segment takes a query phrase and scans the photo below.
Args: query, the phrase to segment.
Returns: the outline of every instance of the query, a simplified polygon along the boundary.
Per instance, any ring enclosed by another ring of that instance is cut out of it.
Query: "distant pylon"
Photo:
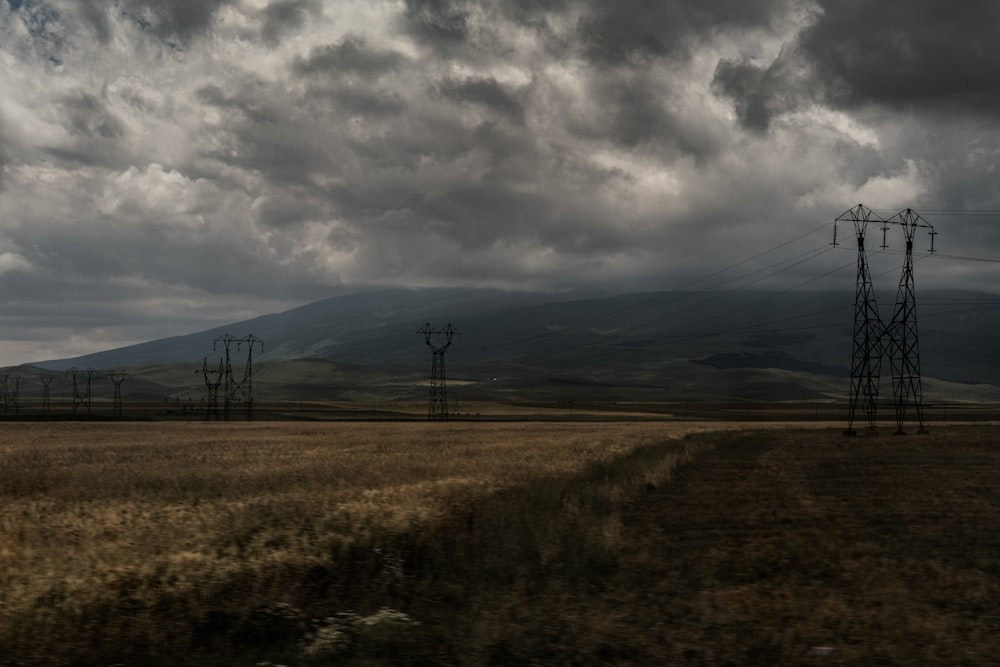
[[[214,348],[221,344],[224,349],[223,394],[223,421],[229,421],[234,407],[237,401],[237,395],[241,394],[245,404],[247,421],[253,421],[253,380],[252,375],[253,349],[258,343],[263,350],[263,340],[251,334],[243,338],[237,338],[227,333],[215,339]],[[242,380],[237,382],[234,375],[231,358],[231,349],[234,342],[238,351],[244,343],[248,345],[248,356]]]
[[[449,322],[444,329],[435,330],[427,322],[424,327],[417,332],[424,335],[426,345],[432,350],[432,363],[428,410],[428,421],[448,421],[448,402],[444,354],[453,342],[453,337],[459,333]]]
[[[42,410],[47,413],[50,409],[50,385],[54,376],[49,374],[42,374],[40,377],[43,387],[42,398]]]
[[[203,360],[203,366],[201,371],[206,389],[205,404],[205,420],[208,421],[214,418],[219,421],[218,400],[218,390],[223,380],[224,372],[223,360],[220,358],[218,370],[209,370],[207,362],[207,356]],[[210,378],[213,374],[217,376],[214,381]]]
[[[76,414],[79,408],[83,410],[89,415],[91,410],[91,394],[92,376],[95,371],[92,369],[81,370],[74,367],[70,370],[73,378],[73,392],[74,396],[73,413]],[[85,383],[83,383],[83,376],[85,376]],[[81,383],[83,387],[81,390]]]
[[[113,416],[122,417],[122,400],[121,387],[128,374],[122,370],[110,372],[107,376],[112,382],[114,387],[113,398]]]
[[[10,398],[8,385],[9,377],[8,375],[0,375],[0,399],[2,401],[4,416],[7,416],[9,412],[10,402]]]
[[[927,228],[931,237],[930,253],[934,253],[934,238],[936,234],[932,226],[911,209],[907,208],[886,221],[885,225],[894,224],[902,227],[906,243],[903,269],[901,274],[893,317],[887,329],[890,362],[892,367],[893,388],[897,434],[904,434],[903,426],[908,405],[912,402],[918,421],[918,434],[927,433],[924,423],[920,362],[913,269],[913,238],[918,228]]]
[[[879,316],[865,248],[865,238],[869,223],[874,221],[884,224],[884,220],[866,206],[859,204],[835,218],[834,245],[836,245],[836,222],[852,222],[857,242],[857,264],[856,293],[854,309],[853,344],[848,429],[844,432],[849,435],[856,435],[854,425],[859,401],[870,430],[874,430],[877,410],[884,327]]]
[[[230,353],[231,344],[239,340],[227,333],[215,339],[213,346],[214,350],[218,344],[222,344],[224,351],[224,359],[222,379],[223,389],[223,408],[222,417],[223,421],[229,421],[232,408],[235,399],[236,383],[233,377]]]
[[[253,349],[255,344],[259,344],[263,352],[263,341],[252,334],[250,334],[239,342],[248,344],[248,354],[242,383],[241,383],[246,410],[246,417],[247,421],[252,421],[254,408],[253,383]]]

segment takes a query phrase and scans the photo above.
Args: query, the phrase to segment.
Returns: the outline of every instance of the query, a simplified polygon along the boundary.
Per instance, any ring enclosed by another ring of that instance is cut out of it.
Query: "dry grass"
[[[1000,439],[995,426],[935,427],[931,436],[844,438],[837,427],[793,430],[778,424],[622,423],[503,424],[8,424],[0,438],[0,665],[253,665],[265,660],[288,665],[350,664],[991,664],[1000,650],[1000,501]]]
[[[47,632],[68,637],[67,653],[84,650],[82,643],[106,645],[95,653],[114,655],[114,642],[184,644],[185,624],[220,605],[228,612],[283,600],[281,587],[309,570],[359,560],[352,548],[369,550],[385,536],[412,533],[479,499],[546,479],[572,478],[587,467],[618,459],[643,446],[707,428],[703,425],[621,424],[309,424],[28,424],[6,424],[0,443],[0,647],[16,647],[28,662],[58,664]],[[78,625],[79,638],[54,626],[69,622]],[[215,598],[230,595],[229,607]],[[188,612],[174,613],[182,605],[192,606]]]

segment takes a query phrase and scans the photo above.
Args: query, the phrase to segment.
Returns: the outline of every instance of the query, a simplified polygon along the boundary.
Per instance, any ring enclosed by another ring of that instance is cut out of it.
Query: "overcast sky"
[[[0,0],[0,364],[63,357],[196,330],[290,307],[363,285],[484,286],[520,289],[672,289],[816,229],[798,241],[740,266],[748,271],[829,244],[835,216],[857,203],[886,208],[1000,210],[997,164],[1000,151],[1000,3],[990,0],[943,3],[938,0],[659,0]],[[1000,218],[929,216],[941,251],[955,256],[1000,257]],[[1000,264],[937,258],[919,263],[918,288],[955,286],[994,289]],[[851,249],[830,250],[754,286],[797,286],[853,260]],[[806,286],[853,285],[853,268]]]

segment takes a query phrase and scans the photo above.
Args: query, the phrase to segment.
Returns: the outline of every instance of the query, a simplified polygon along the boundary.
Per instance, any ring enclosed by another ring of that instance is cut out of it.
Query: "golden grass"
[[[243,665],[266,659],[290,664],[384,664],[419,655],[425,664],[544,663],[658,664],[692,662],[798,664],[813,646],[834,646],[829,664],[855,664],[877,658],[892,664],[915,664],[921,650],[939,660],[966,643],[970,655],[986,658],[1000,618],[996,524],[998,455],[994,427],[935,427],[931,436],[843,438],[841,424],[802,425],[717,423],[364,423],[231,423],[7,424],[0,438],[0,665],[185,664]],[[410,614],[422,624],[395,646],[370,624]],[[353,621],[330,619],[351,610]]]
[[[0,629],[40,629],[55,609],[59,618],[114,603],[116,595],[147,606],[159,598],[185,599],[212,582],[220,584],[253,574],[262,599],[274,594],[261,579],[276,571],[301,570],[324,563],[354,544],[367,545],[378,535],[401,533],[437,520],[456,507],[497,492],[547,478],[571,476],[590,466],[622,457],[643,446],[710,428],[701,424],[452,424],[394,424],[184,423],[66,424],[7,423],[0,439]],[[619,539],[613,520],[605,529],[608,541]]]

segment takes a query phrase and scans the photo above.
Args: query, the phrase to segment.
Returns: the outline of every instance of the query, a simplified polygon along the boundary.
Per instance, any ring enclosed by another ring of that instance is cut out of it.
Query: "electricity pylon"
[[[899,284],[893,317],[887,329],[889,355],[892,371],[895,416],[897,427],[896,434],[904,434],[903,426],[908,404],[912,403],[917,417],[919,434],[927,433],[924,423],[918,334],[913,269],[913,240],[918,228],[928,228],[931,240],[929,253],[935,253],[934,242],[936,233],[931,225],[911,209],[907,208],[885,221],[885,225],[899,225],[903,230],[905,241],[904,262]]]
[[[47,374],[41,374],[40,379],[43,387],[42,398],[42,410],[47,413],[50,409],[50,384],[54,377],[53,375]]]
[[[253,348],[258,343],[263,351],[263,341],[251,334],[243,338],[237,338],[227,333],[215,339],[213,349],[220,345],[224,348],[223,392],[223,420],[229,422],[233,407],[237,400],[237,392],[241,393],[245,403],[247,420],[252,422],[253,414],[253,390],[252,367]],[[245,343],[248,347],[248,356],[242,380],[237,383],[233,371],[231,357],[231,349],[234,342],[238,352]]]
[[[869,224],[875,222],[885,224],[884,220],[866,206],[859,204],[835,218],[834,245],[838,245],[836,238],[836,222],[851,222],[857,239],[857,263],[856,294],[854,310],[853,345],[848,427],[844,434],[855,435],[854,422],[860,401],[870,431],[874,430],[877,410],[884,327],[879,316],[865,248],[865,239]]]
[[[113,416],[118,417],[122,417],[122,400],[121,387],[128,375],[123,369],[118,371],[112,371],[106,375],[112,382],[114,386],[113,399]]]
[[[222,376],[223,392],[223,408],[222,417],[223,421],[229,421],[231,409],[235,399],[235,394],[236,384],[232,374],[230,351],[231,345],[238,340],[227,333],[215,339],[213,343],[213,351],[221,344],[224,350],[224,359]]]
[[[0,390],[3,406],[4,416],[8,415],[11,408],[13,408],[15,414],[19,414],[19,390],[20,376],[0,375]]]
[[[89,415],[91,411],[91,393],[92,377],[95,371],[89,368],[85,370],[81,370],[74,367],[70,370],[73,378],[73,391],[74,397],[73,412],[75,415],[80,407]],[[83,376],[85,376],[85,385],[81,391],[81,381]]]
[[[244,371],[243,380],[241,384],[243,391],[243,397],[246,408],[246,417],[247,421],[253,421],[253,411],[254,407],[252,366],[253,350],[255,344],[260,344],[261,351],[263,351],[263,341],[250,333],[247,337],[238,342],[248,344],[248,351],[247,362]]]
[[[927,433],[924,423],[913,269],[913,239],[918,228],[930,229],[930,253],[935,252],[934,243],[936,233],[931,225],[911,209],[906,209],[887,219],[883,219],[864,205],[859,204],[835,219],[834,242],[836,246],[836,221],[853,222],[858,245],[858,263],[849,419],[846,435],[856,435],[853,426],[859,400],[863,400],[863,406],[870,430],[874,430],[878,398],[878,385],[882,358],[888,355],[892,369],[893,393],[897,434],[902,434],[908,405],[912,402],[917,415],[919,433]],[[887,232],[892,224],[902,228],[905,240],[904,260],[893,317],[888,326],[883,323],[878,314],[864,243],[868,225],[873,222],[881,223],[883,238],[881,248],[888,249]]]
[[[424,327],[417,332],[424,335],[426,345],[432,352],[432,365],[429,395],[428,420],[433,421],[448,421],[448,403],[444,354],[453,342],[453,337],[459,333],[449,322],[444,329],[434,329],[427,322]]]
[[[203,367],[201,371],[195,371],[202,374],[206,389],[205,421],[209,421],[214,416],[215,420],[219,420],[218,402],[218,390],[223,380],[224,372],[223,360],[220,358],[218,370],[209,370],[207,362],[207,356],[203,360]],[[213,374],[217,376],[214,381],[210,378]]]

